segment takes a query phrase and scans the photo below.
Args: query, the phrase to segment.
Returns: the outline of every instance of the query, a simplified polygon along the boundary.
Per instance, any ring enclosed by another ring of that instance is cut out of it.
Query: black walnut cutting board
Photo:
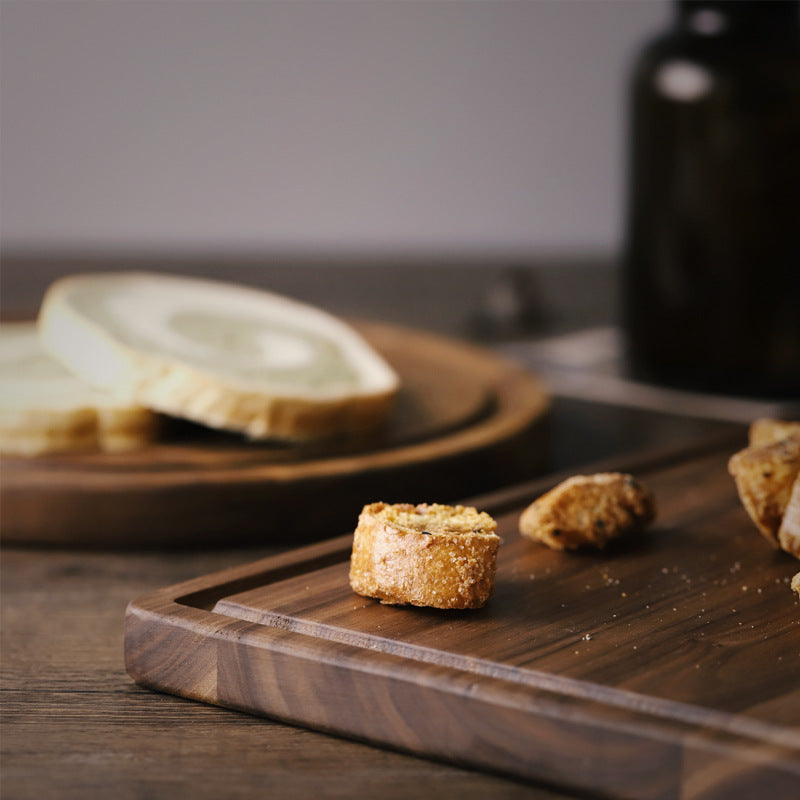
[[[659,520],[641,537],[597,554],[556,553],[519,537],[516,526],[522,507],[550,485],[545,480],[484,497],[479,506],[496,513],[502,538],[495,595],[480,612],[452,612],[385,606],[352,593],[347,582],[351,537],[347,536],[155,592],[130,603],[126,616],[125,651],[128,673],[145,686],[422,755],[614,798],[798,798],[800,791],[800,610],[788,583],[799,562],[769,546],[747,519],[725,468],[730,449],[627,465],[656,492]]]
[[[541,383],[532,374],[484,349],[449,338],[391,325],[354,322],[397,371],[403,384],[385,428],[368,436],[300,446],[251,442],[198,427],[173,425],[162,441],[135,452],[122,454],[84,453],[33,458],[3,457],[0,485],[0,521],[4,544],[39,544],[99,547],[198,547],[220,544],[262,544],[310,541],[347,530],[365,492],[389,500],[410,496],[455,498],[533,476],[543,461],[543,425],[549,402]]]

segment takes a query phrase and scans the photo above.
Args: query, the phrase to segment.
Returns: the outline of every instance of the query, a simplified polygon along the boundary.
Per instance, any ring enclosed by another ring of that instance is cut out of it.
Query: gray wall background
[[[246,2],[242,0],[4,0],[0,13],[0,174],[2,241],[6,250],[159,250],[183,252],[365,252],[552,254],[614,253],[621,236],[625,141],[625,86],[631,58],[641,43],[670,19],[670,4],[661,0],[491,0]]]

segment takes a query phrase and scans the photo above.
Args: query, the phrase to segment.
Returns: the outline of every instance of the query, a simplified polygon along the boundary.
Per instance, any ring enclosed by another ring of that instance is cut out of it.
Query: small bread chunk
[[[791,583],[791,589],[800,595],[800,571],[793,576]]]
[[[780,546],[778,532],[792,492],[792,488],[800,470],[800,434],[794,434],[773,443],[748,447],[733,455],[729,461],[728,468],[736,483],[738,494],[748,514],[766,539],[776,548]]]
[[[377,599],[386,604],[407,604],[445,609],[470,609],[482,607],[493,592],[496,567],[496,555],[500,540],[496,533],[496,522],[490,515],[470,507],[433,504],[389,504],[377,502],[365,506],[360,515],[354,538],[350,570],[350,585],[357,594]]]
[[[602,548],[610,541],[625,533],[639,530],[655,518],[655,505],[653,495],[630,475],[619,473],[602,473],[589,476],[574,476],[564,481],[528,506],[520,518],[520,532],[525,536],[558,550],[586,547]]]
[[[778,534],[779,543],[781,548],[800,560],[800,473],[795,479],[789,501],[786,507]]]
[[[800,422],[788,421],[765,418],[754,421],[751,425],[749,431],[749,446],[756,446],[770,444],[779,441],[791,435],[800,435]]]

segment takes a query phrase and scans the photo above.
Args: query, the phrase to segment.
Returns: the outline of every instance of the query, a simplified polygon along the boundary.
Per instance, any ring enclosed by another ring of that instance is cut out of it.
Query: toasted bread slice
[[[500,540],[496,533],[496,523],[489,514],[469,507],[434,504],[389,504],[378,502],[365,506],[360,515],[354,538],[350,570],[350,585],[356,593],[390,604],[407,604],[445,609],[469,609],[483,606],[493,592],[496,567],[496,556]]]
[[[747,512],[757,527],[769,542],[776,548],[780,546],[778,534],[792,491],[793,486],[800,470],[800,434],[793,434],[772,443],[748,447],[733,455],[729,461],[728,468],[735,481],[739,496]]]
[[[800,559],[800,473],[794,481],[789,501],[786,506],[778,533],[778,542],[782,549]]]
[[[749,446],[756,446],[773,443],[792,435],[800,435],[800,422],[792,421],[779,420],[768,418],[761,418],[752,423],[749,430]]]
[[[146,273],[122,273],[73,276],[55,283],[46,294],[38,321],[44,345],[55,357],[93,386],[112,391],[131,402],[213,427],[241,432],[252,438],[308,439],[365,431],[378,425],[385,417],[400,383],[393,369],[351,327],[320,310],[271,293],[225,283]]]
[[[8,454],[27,455],[88,450],[122,451],[141,447],[157,437],[159,428],[159,416],[149,410],[94,389],[70,373],[43,349],[34,323],[3,323],[0,328],[0,451]]]
[[[519,528],[523,535],[557,550],[574,549],[585,547],[602,548],[610,541],[626,533],[638,531],[654,519],[656,513],[655,502],[651,493],[630,475],[619,473],[601,473],[589,476],[577,475],[564,481],[528,506],[520,517]]]

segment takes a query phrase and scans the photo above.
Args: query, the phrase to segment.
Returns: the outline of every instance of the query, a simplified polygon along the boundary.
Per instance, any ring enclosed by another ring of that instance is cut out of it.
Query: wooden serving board
[[[788,580],[800,567],[789,555],[772,549],[745,516],[725,467],[732,445],[724,449],[617,465],[644,480],[658,497],[659,519],[645,534],[598,553],[559,553],[521,538],[516,527],[522,508],[556,481],[552,478],[484,497],[478,504],[496,515],[502,537],[495,594],[484,609],[467,613],[389,606],[353,594],[347,583],[351,540],[348,536],[154,592],[130,603],[125,620],[126,669],[138,683],[160,690],[410,752],[607,797],[698,800],[764,797],[797,800],[800,788],[800,610]]]
[[[347,530],[365,495],[384,498],[425,497],[455,498],[531,477],[543,461],[542,426],[550,402],[542,385],[532,374],[487,350],[430,333],[390,325],[354,322],[364,335],[401,375],[401,389],[386,425],[373,435],[302,445],[248,442],[242,438],[183,423],[169,422],[163,440],[135,452],[122,454],[88,453],[29,458],[3,457],[0,485],[0,522],[4,544],[29,543],[113,547],[174,547],[310,541]]]

